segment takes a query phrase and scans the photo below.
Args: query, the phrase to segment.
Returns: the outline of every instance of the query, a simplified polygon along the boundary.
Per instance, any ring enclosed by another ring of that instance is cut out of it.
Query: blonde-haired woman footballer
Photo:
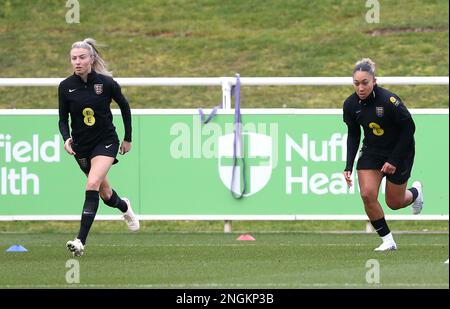
[[[131,141],[132,129],[130,108],[128,102],[122,94],[121,89],[108,70],[105,62],[100,55],[97,49],[95,40],[88,38],[73,44],[70,51],[70,60],[73,68],[74,74],[62,81],[58,87],[59,107],[59,129],[64,141],[64,148],[67,153],[74,156],[80,168],[87,175],[85,197],[78,236],[73,240],[67,242],[67,248],[76,256],[83,255],[88,234],[97,212],[100,197],[106,205],[117,208],[123,213],[123,217],[130,230],[135,231],[139,230],[139,222],[133,211],[129,200],[121,197],[112,189],[107,177],[110,167],[118,162],[116,158],[118,151],[123,155],[131,150]],[[110,105],[112,100],[116,101],[120,108],[125,129],[125,135],[121,145],[114,126]],[[70,131],[68,119],[70,115],[71,122]]]

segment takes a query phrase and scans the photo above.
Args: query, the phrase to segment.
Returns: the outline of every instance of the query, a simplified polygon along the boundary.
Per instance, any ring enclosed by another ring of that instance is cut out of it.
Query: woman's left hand
[[[126,140],[122,141],[119,151],[120,154],[123,155],[131,150],[132,146],[131,142],[125,141]]]
[[[387,162],[385,162],[385,163],[381,169],[381,173],[382,172],[386,174],[394,174],[396,170],[396,167]]]

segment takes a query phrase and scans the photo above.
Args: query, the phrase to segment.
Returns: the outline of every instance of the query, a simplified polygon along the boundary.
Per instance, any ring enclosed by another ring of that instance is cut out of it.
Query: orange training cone
[[[237,239],[237,240],[244,241],[255,241],[255,238],[249,234],[242,234],[244,235],[240,235]]]

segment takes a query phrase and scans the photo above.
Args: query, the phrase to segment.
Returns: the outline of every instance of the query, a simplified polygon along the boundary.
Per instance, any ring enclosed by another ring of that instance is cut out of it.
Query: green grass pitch
[[[377,253],[372,250],[379,244],[379,237],[373,234],[358,233],[280,232],[252,233],[256,241],[237,241],[238,233],[227,234],[216,232],[205,233],[155,232],[149,233],[144,231],[139,233],[94,233],[89,237],[84,256],[79,258],[79,283],[67,283],[66,274],[73,269],[65,265],[72,257],[65,247],[66,241],[73,238],[73,234],[48,232],[38,233],[0,233],[0,263],[1,271],[0,288],[156,288],[160,289],[211,288],[273,288],[278,289],[295,288],[449,288],[449,276],[448,265],[443,262],[448,259],[449,241],[448,233],[402,234],[395,235],[399,250],[395,252]],[[7,247],[18,243],[30,251],[20,253],[6,252]],[[373,270],[374,260],[379,266],[379,282],[374,282],[369,272]],[[368,282],[366,277],[371,278],[372,282]]]

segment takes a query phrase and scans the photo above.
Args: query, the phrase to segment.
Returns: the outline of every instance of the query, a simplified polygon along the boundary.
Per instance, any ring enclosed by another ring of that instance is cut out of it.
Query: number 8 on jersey
[[[82,113],[84,117],[84,123],[88,126],[93,126],[95,123],[94,111],[90,108],[85,108]]]

